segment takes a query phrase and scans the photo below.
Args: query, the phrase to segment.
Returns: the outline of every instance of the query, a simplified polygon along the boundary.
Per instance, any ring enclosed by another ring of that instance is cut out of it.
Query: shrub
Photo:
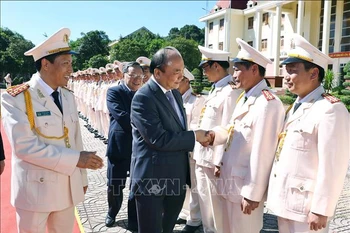
[[[341,93],[344,95],[350,95],[350,90],[344,89],[340,91],[342,92]]]
[[[349,105],[350,107],[350,96],[340,96],[340,100],[346,105]]]
[[[279,96],[279,97],[283,104],[288,105],[289,105],[293,104],[296,98],[297,97],[294,97],[286,95],[283,95]]]
[[[345,88],[350,87],[350,82],[344,82],[343,85]]]

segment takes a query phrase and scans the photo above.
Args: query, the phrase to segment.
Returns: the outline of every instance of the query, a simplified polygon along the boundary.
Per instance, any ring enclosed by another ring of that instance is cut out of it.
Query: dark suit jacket
[[[132,143],[132,134],[130,120],[130,113],[131,103],[134,93],[127,88],[124,83],[123,84],[110,87],[107,92],[107,105],[110,115],[110,124],[108,138],[108,144],[107,148],[106,155],[112,163],[125,159],[131,159]]]
[[[158,188],[162,189],[163,193],[169,194],[173,193],[184,192],[186,183],[190,185],[189,164],[188,152],[193,150],[195,143],[195,137],[193,132],[186,129],[186,114],[183,105],[181,94],[176,90],[172,91],[176,101],[180,108],[185,124],[185,129],[182,125],[178,116],[170,104],[167,98],[155,81],[151,79],[136,93],[132,101],[131,112],[131,118],[133,141],[133,149],[131,165],[131,179],[132,177],[131,189],[132,193],[148,193],[150,189],[157,192]]]
[[[4,160],[5,159],[5,155],[4,151],[2,138],[1,133],[0,131],[0,161]]]

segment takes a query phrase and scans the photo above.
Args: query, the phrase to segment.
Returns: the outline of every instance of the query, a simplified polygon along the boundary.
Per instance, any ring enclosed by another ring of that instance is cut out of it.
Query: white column
[[[281,16],[282,8],[281,4],[277,4],[276,9],[275,30],[274,28],[275,39],[274,37],[274,39],[276,43],[273,45],[276,46],[274,57],[274,76],[279,76],[279,72],[280,54],[280,41],[281,29],[280,31],[281,25]]]
[[[231,25],[230,27],[231,17],[231,10],[232,9],[227,9],[225,14],[224,21],[225,38],[223,47],[223,51],[227,51],[230,52],[230,29]],[[230,11],[230,14],[227,13],[228,10]]]
[[[262,14],[261,10],[257,10],[255,14],[255,19],[254,23],[255,31],[255,40],[254,47],[259,51],[261,51],[261,43],[262,25]]]
[[[298,10],[297,27],[297,34],[302,35],[303,30],[302,27],[304,19],[304,0],[299,0],[298,3]]]
[[[208,29],[209,25],[208,21],[206,21],[205,32],[205,38],[204,47],[208,47],[208,36],[209,38]]]
[[[334,52],[340,52],[341,48],[340,46],[342,37],[342,27],[343,17],[344,5],[344,1],[342,0],[337,0],[336,7],[336,14],[335,25],[334,44]],[[339,74],[340,68],[340,60],[339,58],[337,59],[333,59],[334,61],[332,69],[334,72],[334,78],[333,82],[334,86],[338,86],[340,82],[340,72]]]
[[[335,25],[334,44],[334,52],[340,52],[340,46],[342,35],[342,25],[343,19],[344,1],[342,0],[337,0],[336,7],[336,14]]]
[[[329,43],[330,25],[331,6],[332,1],[330,0],[324,0],[324,11],[323,22],[323,26],[322,45],[322,52],[326,54],[328,54],[329,48]]]

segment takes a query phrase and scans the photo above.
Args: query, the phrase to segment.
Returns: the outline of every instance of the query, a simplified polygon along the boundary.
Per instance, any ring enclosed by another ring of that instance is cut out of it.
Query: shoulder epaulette
[[[6,91],[12,96],[14,97],[26,90],[30,87],[28,83],[23,83],[21,84],[9,87]]]
[[[69,92],[74,93],[74,91],[73,91],[68,88],[64,86],[60,87],[62,88],[69,91]]]
[[[339,101],[341,100],[336,97],[328,93],[323,93],[322,96],[323,97],[331,103],[333,104],[337,102],[341,102]]]
[[[263,89],[262,92],[267,101],[269,101],[275,99],[275,97],[271,94],[269,90],[265,89]]]
[[[197,94],[193,92],[191,92],[192,95],[198,97],[201,95],[199,94]]]

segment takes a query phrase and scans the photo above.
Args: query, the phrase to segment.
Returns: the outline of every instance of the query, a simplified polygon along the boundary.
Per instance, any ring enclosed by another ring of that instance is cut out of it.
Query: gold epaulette
[[[322,96],[323,97],[331,103],[333,104],[339,102],[341,102],[339,101],[341,100],[336,97],[328,93],[323,93]]]
[[[21,84],[9,87],[6,91],[12,96],[14,97],[26,90],[30,87],[28,83],[23,83]]]
[[[269,90],[265,89],[263,89],[262,92],[267,101],[269,101],[275,99],[275,97],[271,94]]]
[[[65,89],[72,93],[74,93],[74,91],[73,91],[68,88],[64,86],[60,87],[64,89]]]

